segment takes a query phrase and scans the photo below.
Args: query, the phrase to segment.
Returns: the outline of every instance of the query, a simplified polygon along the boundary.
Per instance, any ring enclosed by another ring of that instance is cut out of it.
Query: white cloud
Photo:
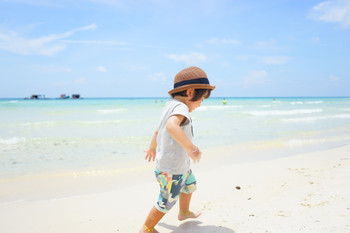
[[[102,66],[98,66],[97,69],[98,71],[103,72],[107,72],[107,69],[106,68]]]
[[[2,1],[14,3],[25,4],[38,6],[49,7],[65,7],[70,4],[74,4],[78,2],[83,3],[90,2],[98,4],[111,5],[109,6],[119,7],[123,6],[124,2],[125,1],[117,0],[79,0],[72,1],[70,0],[2,0]]]
[[[207,56],[204,54],[196,52],[189,52],[191,53],[183,54],[172,54],[164,55],[168,58],[174,61],[179,62],[184,62],[188,64],[196,64],[204,62],[207,60]]]
[[[320,40],[321,41],[319,37],[315,36],[316,37],[313,37],[310,39],[311,43],[316,44],[320,44]]]
[[[143,65],[128,65],[126,68],[131,71],[136,71],[145,70],[149,69],[149,66]]]
[[[81,85],[86,83],[88,81],[84,78],[77,78],[79,79],[68,81],[58,81],[53,83],[52,85],[56,87],[69,87],[73,85]]]
[[[340,80],[340,78],[334,75],[330,75],[329,79],[332,81],[336,82]]]
[[[86,79],[84,78],[81,78],[77,79],[73,82],[76,84],[82,84],[86,83]]]
[[[152,80],[153,81],[165,81],[166,79],[166,77],[164,73],[160,72],[159,72],[157,73],[156,73],[148,75],[148,78]]]
[[[262,57],[261,60],[262,63],[270,65],[279,65],[284,64],[290,60],[292,58],[285,56],[269,56],[265,57]]]
[[[268,74],[265,70],[256,70],[248,73],[248,75],[244,78],[244,82],[246,86],[261,85],[271,81],[267,78]]]
[[[109,41],[105,41],[89,40],[60,40],[63,42],[75,44],[87,44],[104,45],[128,45],[130,44],[125,42]]]
[[[330,1],[324,1],[313,7],[309,16],[313,19],[325,22],[340,23],[343,27],[348,28],[350,27],[350,1],[348,0],[334,0]]]
[[[53,34],[33,39],[26,38],[13,31],[6,30],[0,29],[0,49],[19,54],[26,55],[30,55],[34,54],[39,55],[50,56],[54,55],[65,48],[65,45],[59,40],[70,36],[79,31],[93,30],[98,26],[95,24],[91,24],[84,27],[73,29],[69,31],[59,34]]]
[[[262,49],[269,48],[273,47],[276,43],[276,40],[274,39],[269,39],[271,40],[263,41],[258,41],[256,44],[257,47]]]
[[[207,41],[209,44],[218,45],[240,45],[241,43],[241,42],[237,40],[228,39],[222,38],[224,39],[216,38],[212,38]]]

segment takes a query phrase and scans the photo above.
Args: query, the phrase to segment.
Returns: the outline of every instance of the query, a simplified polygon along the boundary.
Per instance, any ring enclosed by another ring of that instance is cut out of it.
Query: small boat
[[[65,94],[61,94],[60,97],[62,99],[69,99],[70,97],[70,96]]]
[[[44,95],[35,94],[31,95],[30,99],[46,99],[45,96],[45,95]]]

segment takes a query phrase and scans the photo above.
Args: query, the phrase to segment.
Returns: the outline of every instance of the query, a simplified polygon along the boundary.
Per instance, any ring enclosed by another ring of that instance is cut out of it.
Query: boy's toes
[[[198,218],[201,214],[201,212],[200,211],[194,212],[190,211],[187,213],[182,213],[180,212],[178,216],[178,220],[182,221],[190,218]]]

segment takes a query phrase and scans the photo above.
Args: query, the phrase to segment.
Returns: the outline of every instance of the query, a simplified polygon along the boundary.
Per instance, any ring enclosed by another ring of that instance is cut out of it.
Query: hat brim
[[[171,95],[178,92],[184,91],[188,89],[206,89],[213,90],[217,87],[216,86],[212,86],[208,84],[188,84],[190,85],[186,85],[179,87],[175,88],[169,91],[168,93]]]

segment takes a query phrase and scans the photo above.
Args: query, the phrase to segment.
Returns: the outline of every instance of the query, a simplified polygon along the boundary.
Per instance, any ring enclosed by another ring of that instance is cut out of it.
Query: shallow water
[[[0,160],[1,166],[0,177],[9,177],[46,172],[58,172],[66,170],[83,169],[89,167],[111,165],[144,157],[143,150],[147,148],[152,135],[157,126],[166,98],[119,98],[117,99],[63,99],[39,100],[5,99],[0,100]],[[222,103],[223,98],[211,98],[203,102],[201,107],[195,110],[192,114],[196,144],[203,149],[259,141],[278,141],[277,145],[302,150],[306,150],[311,147],[316,148],[326,148],[350,143],[350,98],[226,98],[227,104]]]

